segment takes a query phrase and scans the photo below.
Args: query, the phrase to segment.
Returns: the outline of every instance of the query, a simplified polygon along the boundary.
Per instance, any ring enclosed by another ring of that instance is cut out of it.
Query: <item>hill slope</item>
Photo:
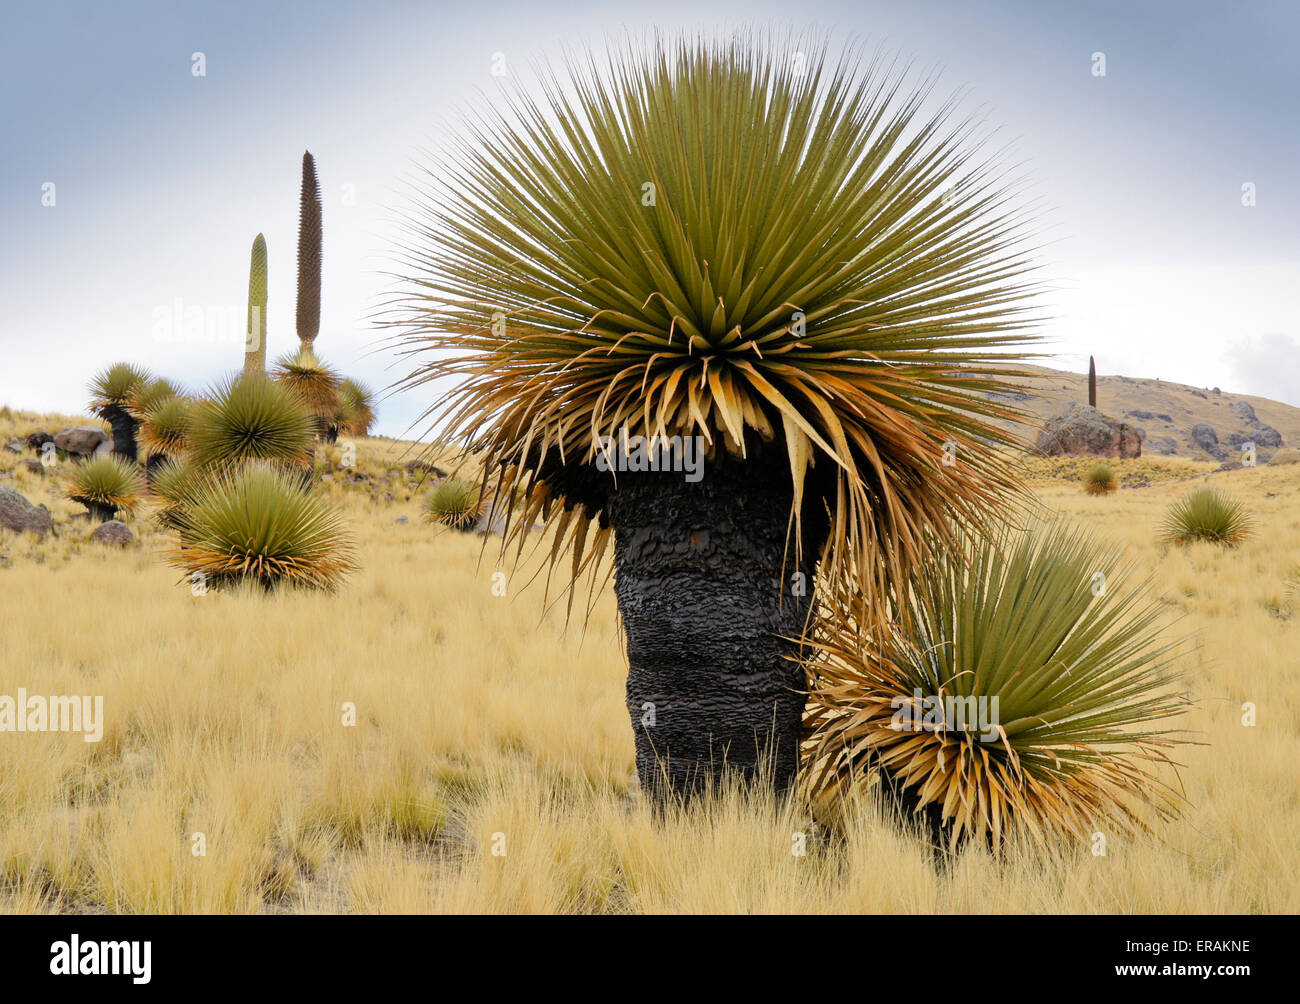
[[[1200,423],[1213,428],[1221,451],[1215,458],[1236,457],[1231,438],[1235,435],[1257,442],[1261,460],[1279,446],[1300,445],[1300,408],[1264,398],[1158,380],[1099,374],[1097,380],[1097,406],[1103,413],[1138,427],[1144,434],[1143,453],[1205,458],[1210,453],[1193,438],[1193,428]],[[1030,397],[1012,402],[1032,416],[1036,424],[1031,426],[1003,423],[1033,444],[1042,422],[1065,411],[1071,402],[1087,402],[1087,376],[1043,367],[1023,367],[1037,375],[1024,385]],[[1275,428],[1280,437],[1280,444],[1267,435],[1263,427]]]

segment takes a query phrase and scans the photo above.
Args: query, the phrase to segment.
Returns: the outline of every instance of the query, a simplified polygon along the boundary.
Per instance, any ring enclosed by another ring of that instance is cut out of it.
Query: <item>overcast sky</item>
[[[493,55],[503,52],[510,75],[527,81],[529,60],[554,56],[561,45],[649,25],[690,28],[751,24],[812,28],[894,46],[984,107],[1032,170],[1037,193],[1048,206],[1054,319],[1043,331],[1059,366],[1080,371],[1095,353],[1099,371],[1179,381],[1300,402],[1300,6],[1295,2],[942,2],[938,0],[712,4],[671,2],[318,3],[6,3],[0,42],[0,295],[0,404],[77,414],[85,407],[87,379],[108,363],[127,358],[197,387],[240,365],[249,247],[259,230],[267,237],[270,263],[269,346],[272,358],[293,348],[297,197],[302,150],[316,155],[324,196],[323,322],[316,348],[332,365],[381,389],[406,372],[368,319],[385,290],[401,190],[421,148],[433,149],[471,103],[491,99],[501,82],[491,75]],[[400,435],[429,402],[409,392],[381,402],[379,432]],[[187,331],[187,308],[210,322]]]

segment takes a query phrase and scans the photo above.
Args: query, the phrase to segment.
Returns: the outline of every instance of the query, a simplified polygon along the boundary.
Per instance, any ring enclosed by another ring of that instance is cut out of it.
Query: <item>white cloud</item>
[[[1242,391],[1300,406],[1300,341],[1282,333],[1269,333],[1261,336],[1238,340],[1228,348],[1227,353],[1233,377]]]

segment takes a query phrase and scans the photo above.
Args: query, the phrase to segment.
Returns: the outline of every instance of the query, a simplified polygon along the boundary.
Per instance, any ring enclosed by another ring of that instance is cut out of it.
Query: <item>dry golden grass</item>
[[[623,703],[625,665],[611,592],[600,595],[587,631],[563,631],[563,609],[543,611],[541,584],[522,589],[536,560],[509,577],[506,597],[494,595],[495,553],[473,536],[433,529],[419,519],[421,494],[400,471],[405,444],[363,439],[356,468],[374,480],[352,485],[340,469],[321,485],[348,514],[363,568],[336,595],[229,593],[195,597],[157,557],[166,540],[142,509],[131,524],[139,543],[123,552],[99,547],[59,493],[60,476],[14,470],[18,457],[0,451],[1,480],[54,512],[60,536],[41,541],[0,531],[2,693],[103,694],[106,726],[99,744],[72,734],[0,734],[0,911],[294,912],[1293,912],[1300,908],[1295,836],[1300,829],[1300,677],[1296,666],[1300,514],[1294,504],[1300,466],[1217,473],[1208,479],[1243,499],[1259,518],[1259,532],[1237,550],[1162,547],[1156,540],[1163,511],[1211,468],[1178,462],[1184,478],[1092,498],[1058,476],[1034,475],[1043,501],[1124,545],[1202,644],[1187,660],[1198,707],[1187,724],[1206,742],[1183,755],[1187,814],[1146,842],[1110,838],[1104,857],[1087,845],[1063,847],[1049,859],[1015,847],[1003,863],[973,849],[939,876],[918,841],[879,819],[871,804],[854,811],[842,842],[818,833],[796,802],[773,809],[734,792],[657,822],[635,792],[631,730]],[[0,411],[0,442],[40,423]],[[1257,726],[1241,725],[1245,701],[1257,707]],[[1117,462],[1120,481],[1142,462]],[[348,703],[356,706],[356,725],[342,724]],[[196,832],[204,835],[205,855],[192,854]]]

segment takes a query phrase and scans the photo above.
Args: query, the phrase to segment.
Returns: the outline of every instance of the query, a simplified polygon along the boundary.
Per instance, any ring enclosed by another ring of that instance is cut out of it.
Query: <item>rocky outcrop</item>
[[[52,438],[56,447],[72,455],[85,458],[94,455],[101,444],[108,443],[111,451],[111,441],[108,436],[101,428],[94,426],[79,426],[65,429]]]
[[[30,531],[42,536],[53,529],[53,521],[50,513],[44,505],[34,506],[23,496],[13,489],[6,487],[0,487],[0,526],[16,532]]]
[[[1190,435],[1195,445],[1216,459],[1221,459],[1225,454],[1220,446],[1217,434],[1214,428],[1206,423],[1197,423],[1192,427]]]
[[[1142,443],[1138,428],[1106,416],[1097,409],[1087,405],[1072,403],[1066,413],[1049,419],[1037,437],[1036,448],[1045,455],[1095,456],[1121,459],[1141,456]]]
[[[1228,407],[1241,418],[1246,428],[1246,433],[1233,433],[1228,440],[1236,449],[1248,442],[1253,443],[1257,449],[1273,450],[1283,446],[1282,436],[1276,428],[1260,422],[1251,404],[1243,400],[1231,403]]]

